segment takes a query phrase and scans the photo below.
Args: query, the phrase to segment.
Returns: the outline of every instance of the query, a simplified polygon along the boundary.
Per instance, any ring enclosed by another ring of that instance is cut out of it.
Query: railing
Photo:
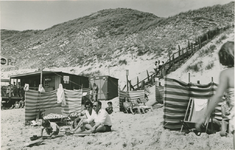
[[[145,78],[144,78],[140,80],[138,76],[136,77],[136,81],[135,83],[135,79],[129,80],[128,79],[128,83],[130,86],[130,90],[134,90],[143,89],[146,83],[147,84],[154,84],[155,80],[155,77],[162,78],[166,75],[170,73],[170,69],[175,66],[178,62],[182,60],[189,59],[191,56],[205,45],[211,41],[215,36],[221,33],[221,31],[224,31],[230,28],[230,27],[234,27],[233,26],[229,25],[228,26],[220,28],[216,28],[212,30],[209,31],[201,36],[200,35],[194,43],[190,43],[188,40],[188,45],[186,48],[182,48],[182,50],[178,44],[178,52],[173,53],[166,62],[167,63],[164,63],[159,71],[155,73],[156,72],[149,74],[148,70],[146,70]],[[127,86],[125,85],[122,90],[126,90],[125,89]],[[133,83],[134,81],[134,85]]]

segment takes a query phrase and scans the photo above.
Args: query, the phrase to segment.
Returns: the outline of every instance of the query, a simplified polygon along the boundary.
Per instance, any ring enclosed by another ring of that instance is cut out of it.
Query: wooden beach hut
[[[95,77],[90,77],[90,83],[89,81],[90,85],[90,88],[92,88],[94,83],[98,86],[98,100],[109,100],[114,98],[118,96],[118,79],[110,76],[93,76]]]
[[[38,72],[33,72],[21,74],[14,75],[10,76],[10,80],[20,84],[20,86],[24,87],[25,84],[29,84],[29,89],[36,90],[38,90],[39,84],[42,83],[42,85],[44,88],[46,92],[52,91],[56,89],[58,89],[60,83],[62,84],[64,89],[72,90],[74,89],[89,88],[89,78],[84,76],[81,76],[73,74],[67,73],[60,71],[36,71]]]

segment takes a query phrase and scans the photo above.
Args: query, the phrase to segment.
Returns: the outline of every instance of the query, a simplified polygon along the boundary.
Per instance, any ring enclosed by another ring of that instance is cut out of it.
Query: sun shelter
[[[94,82],[98,87],[98,100],[109,100],[114,98],[118,96],[118,79],[115,78],[110,76],[93,76],[95,77],[90,77],[90,88],[94,88],[93,87]]]
[[[217,87],[217,85],[213,82],[208,83],[210,84],[201,85],[199,84],[187,83],[173,79],[169,78],[165,78],[165,84],[164,105],[164,127],[165,129],[176,130],[180,131],[182,124],[182,120],[184,120],[185,115],[186,111],[189,101],[191,98],[198,99],[208,99],[214,94]],[[220,120],[221,120],[221,115],[220,111],[218,114],[219,108],[218,110],[219,104],[216,109],[218,113],[214,113],[214,118]]]

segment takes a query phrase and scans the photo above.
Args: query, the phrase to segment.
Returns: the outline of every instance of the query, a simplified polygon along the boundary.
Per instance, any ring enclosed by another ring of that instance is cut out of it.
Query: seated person
[[[13,87],[10,85],[8,85],[6,91],[7,97],[12,97],[13,95]]]
[[[113,112],[112,102],[108,102],[107,105],[108,103],[108,107],[106,109],[107,113],[110,114]]]
[[[85,109],[78,118],[75,119],[72,125],[72,129],[75,128],[72,132],[74,133],[76,130],[80,128],[82,130],[89,129],[87,130],[91,129],[92,125],[94,124],[94,120],[97,115],[97,113],[92,109],[93,105],[93,103],[89,101],[88,100],[85,104]]]
[[[14,102],[16,103],[12,105],[10,109],[14,109],[12,108],[18,109],[19,107],[19,102],[17,101]]]
[[[94,101],[93,108],[96,111],[97,115],[94,121],[95,121],[95,123],[92,127],[88,132],[89,133],[103,132],[107,132],[111,131],[112,123],[111,124],[111,119],[109,115],[105,109],[101,109],[102,107],[102,103],[99,101],[95,102]]]
[[[147,110],[151,109],[153,112],[153,108],[151,106],[147,106],[146,104],[142,102],[140,98],[138,98],[137,101],[137,106],[136,106],[138,110],[139,113],[143,112],[141,113],[146,113],[147,111]]]
[[[58,125],[56,123],[52,122],[51,122],[48,120],[42,120],[41,135],[42,138],[43,136],[43,132],[45,128],[46,133],[50,136],[48,137],[55,137],[55,135],[58,135],[59,131],[60,130]]]
[[[127,114],[129,110],[132,114],[134,114],[133,110],[133,106],[129,99],[126,97],[125,98],[123,104],[125,114],[126,112]]]
[[[25,104],[24,100],[22,98],[19,102],[19,108],[24,108]]]

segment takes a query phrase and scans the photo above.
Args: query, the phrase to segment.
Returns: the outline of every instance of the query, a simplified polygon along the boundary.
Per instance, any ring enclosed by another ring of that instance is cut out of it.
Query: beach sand
[[[118,111],[118,108],[115,108],[113,113],[110,115],[113,123],[112,132],[102,133],[98,133],[93,136],[80,137],[76,135],[72,135],[66,136],[63,131],[58,134],[64,136],[51,139],[45,139],[41,145],[29,147],[24,147],[24,144],[30,142],[30,137],[34,135],[40,135],[41,126],[24,126],[24,109],[2,110],[1,113],[1,150],[12,150],[27,149],[34,150],[45,149],[50,150],[54,149],[61,150],[71,150],[76,149],[87,150],[85,149],[94,150],[103,150],[105,149],[120,150],[124,149],[129,150],[139,150],[137,149],[156,150],[176,149],[183,150],[211,150],[232,149],[232,135],[230,134],[226,137],[220,137],[219,133],[208,135],[202,132],[201,136],[197,136],[192,132],[188,134],[181,133],[178,131],[170,131],[163,128],[163,108],[156,104],[153,111],[150,111],[145,114],[127,114]]]

